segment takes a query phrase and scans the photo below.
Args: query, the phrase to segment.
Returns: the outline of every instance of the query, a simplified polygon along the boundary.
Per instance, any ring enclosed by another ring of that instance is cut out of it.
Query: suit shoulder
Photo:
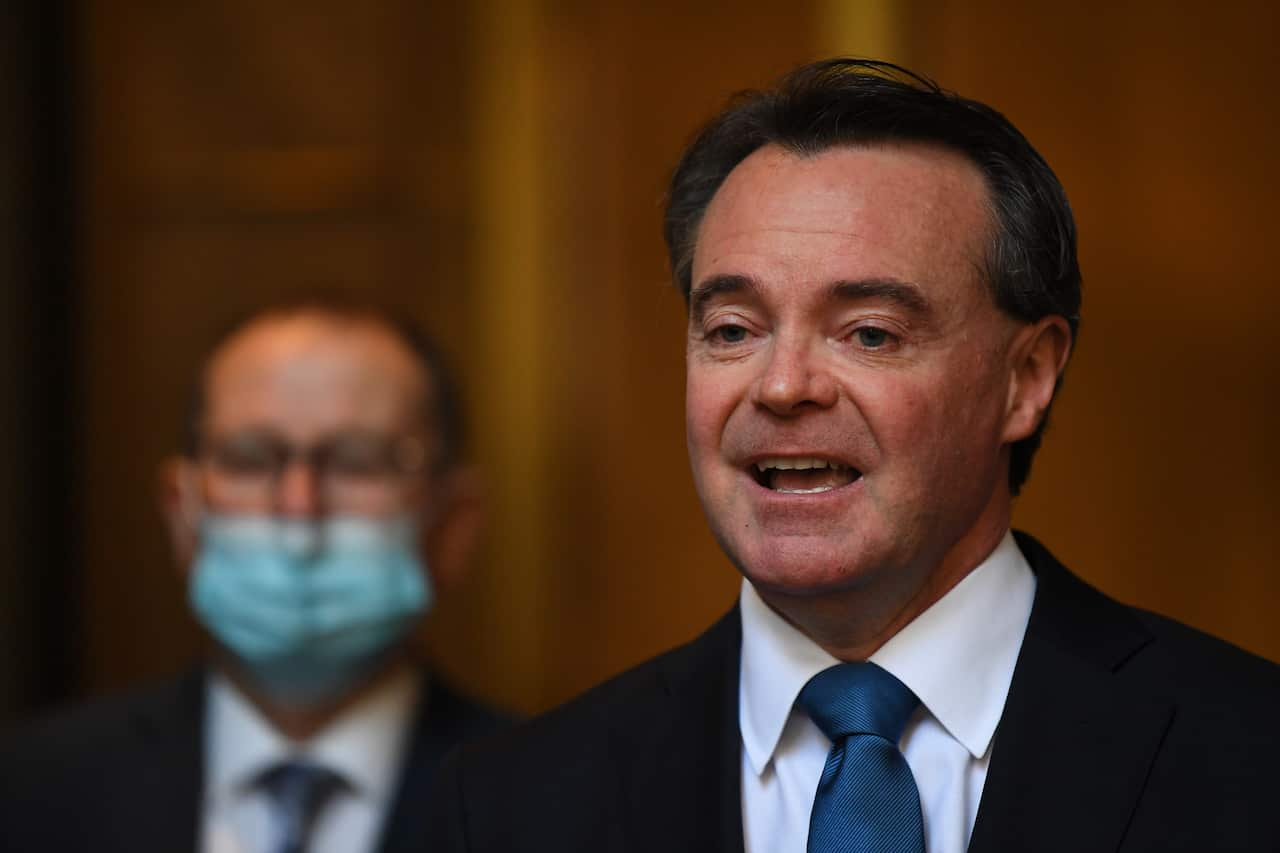
[[[666,661],[679,653],[677,649],[644,662],[611,678],[556,707],[463,750],[471,760],[483,759],[484,755],[506,756],[503,760],[509,760],[513,751],[536,750],[543,744],[558,751],[566,738],[581,742],[596,737],[621,717],[629,717],[639,704],[646,704],[656,692],[661,690],[661,673]]]
[[[588,757],[593,751],[584,747],[619,727],[644,726],[652,710],[674,691],[722,666],[725,653],[736,651],[740,643],[740,622],[735,608],[699,637],[647,660],[614,676],[559,706],[493,737],[463,748],[461,758],[473,766],[484,766],[492,761],[499,767],[507,767],[519,756],[527,754],[534,762],[572,752]]]
[[[723,716],[730,698],[736,703],[737,656],[740,645],[740,623],[736,609],[699,638],[623,672],[553,710],[487,740],[465,745],[444,761],[428,816],[438,849],[512,850],[613,849],[619,842],[619,804],[629,801],[625,789],[632,784],[646,785],[663,777],[653,764],[687,760],[693,745],[709,742],[697,732],[723,731]],[[715,761],[698,764],[705,769]]]
[[[1029,631],[1118,675],[1143,692],[1181,701],[1232,701],[1232,697],[1274,698],[1280,688],[1280,666],[1168,617],[1118,602],[1069,571],[1040,542],[1020,531],[1014,531],[1018,543],[1037,577],[1037,596]]]
[[[74,774],[92,767],[108,767],[118,759],[117,751],[131,748],[135,736],[154,715],[189,704],[193,717],[199,714],[202,675],[194,670],[182,675],[64,709],[20,725],[0,738],[0,779],[6,787],[11,779],[25,786],[54,774]]]
[[[1133,663],[1146,672],[1161,675],[1184,693],[1203,694],[1207,697],[1244,693],[1280,702],[1280,665],[1242,649],[1228,642],[1165,616],[1138,608],[1128,608],[1153,638],[1148,654],[1138,656]],[[1280,708],[1272,704],[1271,713],[1280,712]]]
[[[477,739],[511,728],[520,720],[516,715],[476,699],[459,689],[447,679],[432,671],[427,677],[427,706],[429,713],[421,724],[432,727],[445,727],[450,735],[460,741]]]
[[[1175,709],[1174,740],[1217,744],[1221,753],[1228,742],[1243,749],[1265,752],[1280,762],[1280,742],[1274,738],[1275,720],[1280,713],[1280,666],[1220,639],[1168,617],[1144,609],[1119,605],[1146,636],[1145,642],[1113,671],[1122,684],[1153,700],[1168,702]]]

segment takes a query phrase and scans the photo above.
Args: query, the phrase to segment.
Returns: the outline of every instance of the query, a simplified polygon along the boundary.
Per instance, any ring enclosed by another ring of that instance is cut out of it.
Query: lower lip
[[[749,486],[755,499],[766,504],[775,504],[792,508],[808,507],[816,510],[826,506],[841,503],[860,492],[865,476],[860,476],[848,484],[816,492],[793,492],[774,490],[762,485],[749,473],[743,473],[749,482]]]

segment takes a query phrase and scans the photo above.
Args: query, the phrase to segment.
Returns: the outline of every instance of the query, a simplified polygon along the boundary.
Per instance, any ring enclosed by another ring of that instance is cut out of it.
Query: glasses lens
[[[391,480],[398,473],[392,444],[386,440],[367,436],[349,436],[334,440],[326,447],[323,455],[325,472],[330,477],[340,481],[366,482]]]
[[[267,436],[248,434],[227,436],[211,443],[209,457],[214,466],[228,476],[248,480],[268,479],[275,475],[289,451],[279,442]]]
[[[260,432],[230,433],[211,440],[205,446],[205,458],[230,484],[254,491],[277,488],[280,479],[292,464],[306,465],[329,499],[341,504],[349,499],[358,503],[398,495],[421,468],[422,455],[420,442],[404,437],[393,438],[373,433],[352,432],[336,435],[310,448],[295,447],[279,436]]]

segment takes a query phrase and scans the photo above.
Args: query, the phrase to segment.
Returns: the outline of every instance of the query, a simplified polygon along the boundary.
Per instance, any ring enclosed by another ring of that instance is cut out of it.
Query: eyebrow
[[[742,275],[717,275],[701,282],[691,290],[689,300],[691,318],[699,322],[705,313],[707,304],[718,296],[747,292],[756,293],[759,289],[754,280]]]
[[[859,301],[877,299],[894,303],[911,313],[921,317],[932,315],[932,306],[918,285],[894,278],[872,278],[865,279],[836,281],[829,289],[829,297],[841,301]],[[708,305],[716,297],[747,292],[756,294],[760,288],[752,278],[740,275],[718,275],[701,282],[690,291],[690,312],[693,320],[700,321]]]
[[[842,301],[857,301],[873,299],[885,300],[896,304],[911,313],[925,318],[932,313],[932,306],[919,286],[909,282],[893,278],[874,278],[846,281],[839,281],[833,284],[830,289],[831,296]]]

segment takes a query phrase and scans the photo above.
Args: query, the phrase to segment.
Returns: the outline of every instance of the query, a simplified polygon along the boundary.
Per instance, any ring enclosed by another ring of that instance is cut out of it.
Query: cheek
[[[859,400],[871,433],[886,460],[896,461],[896,465],[933,472],[934,476],[946,477],[948,469],[969,466],[998,450],[1000,402],[988,382],[970,372],[949,371],[946,375],[883,382],[863,387]]]
[[[687,377],[685,406],[686,418],[686,434],[691,458],[695,459],[715,452],[720,445],[725,424],[733,409],[732,395],[726,393],[725,383],[718,382],[699,373],[691,372]]]
[[[208,473],[204,478],[202,493],[204,507],[215,512],[228,512],[252,514],[265,514],[271,510],[270,497],[255,490],[247,490],[242,486],[227,481],[216,473]]]
[[[863,416],[876,443],[884,450],[891,450],[903,444],[911,444],[930,434],[929,426],[940,418],[940,414],[946,407],[946,402],[936,386],[919,378],[886,375],[862,380],[852,387],[850,395]]]
[[[417,514],[422,508],[421,502],[415,499],[412,492],[405,490],[391,490],[387,486],[371,485],[364,487],[355,487],[332,495],[326,502],[330,511],[336,514],[346,514],[376,518],[393,516],[403,513]]]

